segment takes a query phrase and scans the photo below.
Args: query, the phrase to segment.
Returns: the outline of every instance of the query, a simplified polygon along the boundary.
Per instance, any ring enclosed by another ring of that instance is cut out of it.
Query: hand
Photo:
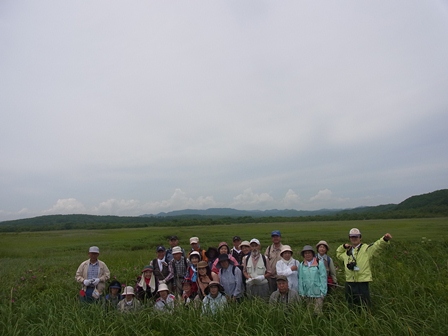
[[[83,282],[83,283],[85,286],[89,286],[91,284],[91,280],[87,279],[86,278]]]
[[[349,249],[351,246],[349,244],[345,244],[343,245],[344,249]]]
[[[294,266],[291,266],[291,270],[294,271],[298,270],[298,267],[296,265],[292,265]]]
[[[392,238],[392,236],[388,233],[386,233],[383,237],[384,240],[387,241],[391,240]]]
[[[250,284],[248,283],[252,282],[253,278],[249,278],[246,280],[246,284]]]
[[[264,280],[265,278],[265,276],[264,275],[260,275],[255,278],[256,279],[260,281]]]
[[[95,278],[92,284],[93,286],[97,286],[100,281],[100,279],[99,278]]]

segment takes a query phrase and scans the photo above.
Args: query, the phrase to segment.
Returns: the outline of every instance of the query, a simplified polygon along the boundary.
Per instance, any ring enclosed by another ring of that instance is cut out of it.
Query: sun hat
[[[232,240],[233,241],[241,241],[241,238],[238,236],[234,236]]]
[[[309,251],[310,251],[314,254],[312,255],[315,256],[315,253],[312,246],[310,245],[305,245],[302,250],[301,253],[302,257],[304,257],[304,252]]]
[[[361,235],[361,234],[360,230],[356,228],[352,228],[349,232],[349,237],[360,237]]]
[[[205,261],[200,261],[197,265],[197,269],[203,268],[207,268],[208,267],[208,263]]]
[[[327,249],[328,252],[330,250],[329,246],[327,242],[323,240],[319,241],[316,245],[316,248],[317,250],[320,245],[324,245]]]
[[[97,253],[99,254],[100,252],[98,247],[96,246],[91,246],[89,249],[89,253]]]
[[[199,259],[200,260],[201,260],[201,256],[199,252],[198,251],[194,251],[190,253],[189,260],[190,258],[190,261],[193,256],[197,256]]]
[[[199,238],[197,237],[191,237],[190,240],[190,244],[197,243],[199,243]]]
[[[258,245],[260,245],[260,241],[258,239],[255,238],[251,239],[251,240],[249,244],[256,243]]]
[[[176,246],[172,248],[172,254],[182,253],[182,250],[180,246]]]
[[[164,283],[160,283],[159,286],[158,292],[164,291],[168,291],[169,292],[168,286]]]
[[[156,248],[156,252],[160,252],[161,251],[165,252],[166,250],[164,246],[159,246]]]
[[[293,252],[290,246],[288,245],[283,245],[283,246],[280,252],[280,257],[283,253],[284,252],[288,251],[292,253],[290,254],[293,254]]]
[[[242,246],[246,246],[250,247],[250,242],[246,240],[244,241],[242,241],[239,246],[240,250]]]
[[[274,236],[281,236],[281,234],[279,230],[275,230],[271,232],[271,237]]]
[[[218,249],[215,247],[208,247],[207,252],[206,250],[205,255],[209,260],[214,259],[219,255]]]
[[[135,295],[134,290],[135,289],[131,286],[126,286],[124,290],[123,291],[122,295]]]
[[[146,271],[153,271],[154,269],[155,268],[151,265],[147,265],[142,269],[142,273],[144,273]]]
[[[276,280],[277,281],[284,281],[288,282],[288,280],[286,276],[282,275],[277,275]]]
[[[204,292],[205,292],[206,295],[208,295],[210,290],[210,287],[217,286],[219,290],[219,292],[224,292],[224,289],[222,285],[217,281],[211,281],[208,285]]]

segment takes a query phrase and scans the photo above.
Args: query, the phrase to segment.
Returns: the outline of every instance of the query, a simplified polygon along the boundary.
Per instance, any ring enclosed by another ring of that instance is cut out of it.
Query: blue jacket
[[[325,266],[322,260],[317,261],[314,257],[311,266],[308,266],[308,262],[304,261],[300,263],[298,275],[299,279],[299,294],[302,296],[315,298],[320,297],[324,297],[327,293],[327,274]]]

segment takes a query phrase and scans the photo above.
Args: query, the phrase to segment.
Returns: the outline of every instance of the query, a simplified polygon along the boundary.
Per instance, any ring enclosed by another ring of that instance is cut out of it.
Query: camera
[[[356,265],[357,265],[355,261],[351,261],[353,262],[349,262],[346,266],[349,270],[353,271],[355,269]]]

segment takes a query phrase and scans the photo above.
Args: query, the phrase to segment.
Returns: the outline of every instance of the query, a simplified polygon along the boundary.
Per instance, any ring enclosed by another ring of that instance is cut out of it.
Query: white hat
[[[356,228],[352,228],[349,232],[349,236],[361,236],[361,234],[360,230]]]
[[[182,253],[182,251],[181,247],[177,246],[176,246],[172,248],[172,254]]]
[[[254,238],[252,240],[251,238],[250,244],[255,243],[258,245],[260,245],[260,243],[258,239]]]
[[[203,259],[201,257],[201,255],[198,251],[194,251],[190,253],[189,257],[190,261],[192,256],[196,256],[200,259],[199,260]]]
[[[135,295],[134,290],[135,289],[131,286],[126,286],[122,294],[123,295]]]
[[[292,255],[293,252],[290,246],[288,245],[283,245],[282,249],[281,250],[280,255],[282,255],[282,253],[287,251],[291,252]]]
[[[250,247],[250,242],[246,240],[242,242],[241,242],[239,246],[240,249],[242,246],[246,246]]]
[[[169,291],[168,287],[165,283],[161,283],[160,285],[159,283],[159,287],[158,292],[165,291]]]
[[[199,238],[197,237],[191,237],[190,240],[190,244],[197,243],[199,243]]]
[[[99,248],[96,246],[91,246],[89,249],[89,253],[100,253]]]

